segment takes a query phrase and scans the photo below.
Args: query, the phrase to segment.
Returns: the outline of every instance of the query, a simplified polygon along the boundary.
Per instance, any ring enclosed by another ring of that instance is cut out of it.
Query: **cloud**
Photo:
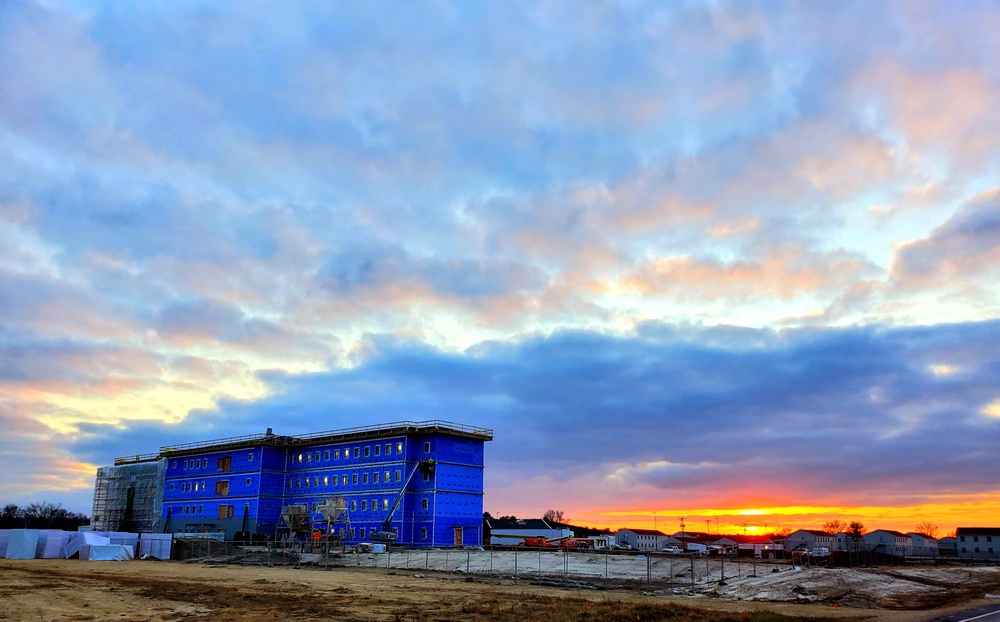
[[[996,176],[1000,143],[995,6],[936,6],[858,6],[725,4],[660,6],[499,4],[462,6],[216,7],[194,4],[93,6],[29,2],[5,5],[0,33],[0,190],[0,395],[19,435],[33,420],[67,452],[60,460],[96,465],[150,437],[212,436],[273,427],[302,431],[445,414],[497,428],[494,490],[522,464],[552,473],[529,480],[545,487],[570,467],[600,495],[699,494],[718,476],[732,493],[849,495],[854,482],[872,492],[877,481],[907,484],[910,471],[941,489],[973,490],[991,470],[979,457],[994,428],[989,329],[997,315]],[[938,474],[915,460],[944,436],[951,445]],[[944,421],[970,433],[954,440]]]
[[[497,439],[488,445],[487,488],[507,490],[501,482],[531,473],[568,473],[595,478],[588,492],[579,492],[582,502],[598,504],[600,498],[633,500],[638,493],[703,501],[755,491],[774,503],[879,503],[889,491],[913,504],[938,493],[969,494],[991,487],[996,471],[991,449],[1000,439],[1000,430],[979,411],[997,398],[988,381],[1000,370],[995,344],[996,322],[919,328],[864,328],[772,331],[672,327],[653,323],[629,338],[574,331],[510,343],[484,343],[462,354],[451,354],[405,339],[375,338],[365,358],[352,369],[312,374],[266,374],[271,396],[250,402],[221,401],[217,408],[194,412],[179,426],[136,422],[110,427],[85,426],[89,460],[109,462],[113,453],[154,452],[161,444],[227,436],[273,427],[278,433],[295,434],[354,426],[378,413],[378,421],[449,419],[494,428]],[[944,377],[933,372],[931,361],[962,369]]]
[[[924,288],[935,282],[942,285],[949,281],[965,284],[970,281],[995,282],[1000,264],[1000,188],[994,188],[972,198],[951,218],[936,229],[927,239],[906,244],[897,251],[897,257],[893,267],[893,277],[903,286]]]

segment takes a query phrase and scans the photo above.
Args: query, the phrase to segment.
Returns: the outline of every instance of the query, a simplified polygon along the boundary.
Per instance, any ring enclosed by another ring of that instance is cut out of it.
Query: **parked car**
[[[829,556],[829,549],[826,547],[816,547],[811,550],[810,555],[817,557],[824,557]]]
[[[680,547],[676,546],[668,546],[660,550],[661,552],[673,554],[680,554],[684,552]]]

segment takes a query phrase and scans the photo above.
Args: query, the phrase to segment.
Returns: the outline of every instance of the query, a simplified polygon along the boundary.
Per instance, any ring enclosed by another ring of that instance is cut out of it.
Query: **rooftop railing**
[[[426,421],[402,421],[370,426],[360,426],[351,428],[332,430],[301,435],[296,435],[289,437],[299,442],[338,436],[352,436],[399,431],[408,432],[415,432],[441,430],[455,432],[492,439],[494,434],[492,429],[462,424],[441,420],[430,420]]]
[[[160,447],[159,453],[120,457],[115,459],[114,465],[128,464],[153,460],[178,452],[186,452],[199,449],[240,445],[254,445],[266,443],[281,446],[308,444],[309,441],[334,437],[343,437],[347,438],[390,433],[412,433],[442,431],[454,433],[484,440],[492,440],[494,435],[492,429],[441,420],[413,421],[408,420],[376,425],[353,427],[299,435],[283,436],[272,434],[254,434],[222,438]]]

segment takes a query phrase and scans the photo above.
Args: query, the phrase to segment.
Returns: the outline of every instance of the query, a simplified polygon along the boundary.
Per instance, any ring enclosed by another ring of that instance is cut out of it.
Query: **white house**
[[[893,530],[878,529],[870,532],[863,536],[863,545],[864,549],[871,552],[902,556],[912,555],[913,547],[912,539],[909,535]]]
[[[830,550],[835,550],[835,536],[826,532],[819,530],[814,530],[800,529],[786,536],[784,542],[784,546],[787,551],[793,551],[798,548],[803,547],[808,550],[821,547]]]
[[[910,532],[906,534],[912,538],[912,554],[918,556],[938,556],[939,552],[939,544],[937,539],[927,535],[914,532]]]
[[[1000,559],[1000,528],[994,527],[959,527],[956,531],[956,539],[957,557],[962,558],[995,559]]]
[[[626,546],[636,550],[647,551],[659,551],[670,543],[677,542],[673,538],[657,530],[639,529],[622,529],[617,532],[617,542],[619,546]]]

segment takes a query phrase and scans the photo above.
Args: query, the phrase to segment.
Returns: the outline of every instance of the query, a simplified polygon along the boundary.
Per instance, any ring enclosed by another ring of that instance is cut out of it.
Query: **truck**
[[[709,550],[707,546],[702,544],[694,543],[687,543],[685,547],[687,552],[702,556],[706,556],[709,554]]]

